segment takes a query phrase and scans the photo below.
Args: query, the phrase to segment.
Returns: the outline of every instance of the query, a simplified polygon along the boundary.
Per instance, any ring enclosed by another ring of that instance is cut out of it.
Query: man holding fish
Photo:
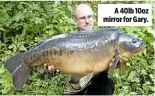
[[[107,74],[108,69],[107,67],[107,70],[96,75],[90,74],[86,76],[84,76],[72,75],[70,82],[70,87],[66,92],[65,94],[82,95],[82,94],[89,95],[112,95],[114,92],[114,84],[112,80],[108,78],[108,72]],[[86,32],[93,29],[94,27],[94,17],[93,12],[90,6],[86,4],[81,4],[77,6],[75,10],[75,23],[78,25],[79,29],[78,31],[81,31]],[[48,68],[47,71],[55,71],[59,73],[59,70],[55,69],[54,70],[54,66],[46,66],[49,64],[44,64],[45,67]],[[80,86],[80,83],[84,83],[85,85],[81,86],[83,85]],[[109,64],[109,68],[111,66],[112,62]]]
[[[108,73],[112,71],[118,67],[118,63],[120,68],[120,74],[123,74],[125,71],[125,64],[120,60],[124,60],[129,57],[135,54],[140,52],[144,49],[145,45],[143,41],[128,34],[121,30],[112,28],[98,29],[94,29],[94,21],[92,9],[88,5],[84,4],[80,4],[75,11],[75,21],[79,27],[79,31],[72,33],[68,33],[55,36],[51,38],[46,39],[41,42],[34,48],[30,50],[16,55],[8,59],[5,63],[4,68],[12,74],[13,82],[14,87],[18,90],[20,90],[24,84],[28,79],[32,70],[32,68],[41,65],[48,66],[48,68],[53,70],[57,69],[64,73],[69,73],[71,76],[69,83],[70,83],[70,87],[69,85],[64,93],[64,94],[83,95],[112,95],[114,92],[114,84],[112,80],[108,78]]]

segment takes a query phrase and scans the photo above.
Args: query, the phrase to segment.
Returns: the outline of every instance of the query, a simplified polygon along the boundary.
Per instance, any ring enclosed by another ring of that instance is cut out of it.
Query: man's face
[[[81,30],[85,31],[90,30],[92,30],[94,26],[94,19],[93,15],[92,10],[88,8],[83,8],[85,9],[78,10],[78,12],[76,14],[75,22],[76,22],[80,29]]]

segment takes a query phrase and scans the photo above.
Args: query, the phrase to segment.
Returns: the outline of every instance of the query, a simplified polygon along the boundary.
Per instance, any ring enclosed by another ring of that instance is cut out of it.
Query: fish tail
[[[8,59],[4,64],[4,66],[5,70],[10,71],[8,72],[13,73],[16,68],[21,64],[21,58],[23,55],[23,53],[20,53]]]
[[[28,68],[22,64],[15,70],[15,72],[13,74],[13,83],[14,87],[18,90],[20,90],[23,85],[27,80],[30,74],[30,68]]]
[[[23,53],[20,53],[12,57],[6,61],[4,66],[6,70],[13,74],[12,78],[13,76],[13,83],[14,87],[18,90],[20,90],[23,85],[27,80],[30,74],[30,68],[24,64],[23,59],[22,60]]]

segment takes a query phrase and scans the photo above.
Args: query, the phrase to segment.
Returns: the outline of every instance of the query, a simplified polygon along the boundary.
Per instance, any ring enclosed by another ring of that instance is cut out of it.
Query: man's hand
[[[49,67],[49,65],[45,63],[44,66],[45,70],[43,71],[46,73],[52,73],[54,75],[59,73],[61,72],[53,67],[55,66],[50,65]]]
[[[106,71],[107,73],[113,64],[115,59],[111,59],[113,60],[109,63],[108,69],[107,67]]]

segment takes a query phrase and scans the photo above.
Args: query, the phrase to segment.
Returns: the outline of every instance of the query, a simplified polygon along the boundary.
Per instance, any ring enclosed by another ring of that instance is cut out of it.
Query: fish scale
[[[50,48],[46,49],[40,51],[42,52],[38,51],[32,51],[24,55],[24,58],[23,58],[26,64],[28,64],[30,66],[35,66],[31,64],[35,64],[36,66],[36,61],[38,65],[38,62],[42,62],[42,63],[46,61],[48,61],[49,56],[50,57],[53,57],[57,55],[57,56],[60,55],[58,56],[62,55],[62,50],[54,48]]]
[[[83,45],[81,44],[86,45],[84,44],[89,45],[91,41],[92,42],[94,42],[92,43],[97,42],[95,40],[96,38],[98,42],[98,37],[100,39],[105,38],[103,39],[108,40],[108,37],[110,37],[108,31],[106,32],[101,32],[98,34],[93,34],[94,33],[96,32],[92,32],[92,34],[91,34],[87,34],[87,33],[86,31],[83,35],[82,31],[81,33],[76,33],[71,35],[67,35],[65,38],[53,40],[53,42],[47,42],[47,45],[43,47],[49,48],[48,47],[56,46],[60,47],[69,45],[73,44],[78,48],[76,45],[78,44]]]

